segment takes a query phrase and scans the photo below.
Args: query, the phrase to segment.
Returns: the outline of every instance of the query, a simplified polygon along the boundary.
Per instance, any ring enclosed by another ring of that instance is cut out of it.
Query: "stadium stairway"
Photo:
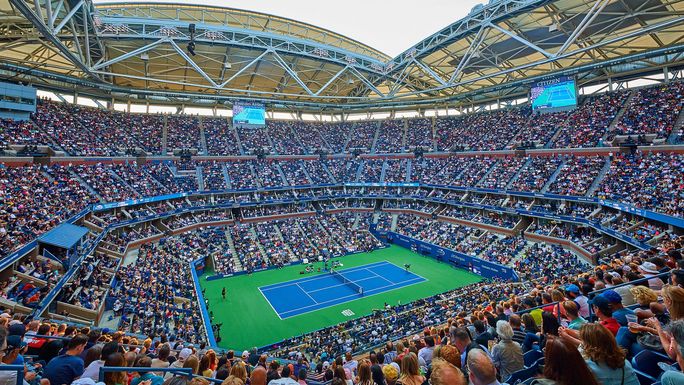
[[[381,122],[379,119],[376,124],[375,133],[374,131],[374,136],[371,147],[370,152],[370,153],[374,154],[375,152],[377,142],[380,134],[381,126]]]
[[[116,180],[124,186],[131,191],[138,197],[142,197],[142,194],[141,194],[136,190],[125,180],[121,177],[113,170],[109,168],[107,168],[107,172]]]
[[[411,182],[412,173],[413,159],[409,158],[407,160],[406,170],[406,174],[405,178],[406,182]]]
[[[254,227],[255,226],[250,225],[250,233],[262,257],[262,259],[266,264],[270,264],[267,254],[262,244],[259,239],[258,235]]]
[[[388,164],[387,160],[384,160],[382,165],[380,179],[380,183],[384,183],[385,182],[385,178],[387,167],[388,169]]]
[[[598,188],[610,169],[611,163],[610,157],[606,156],[604,164],[599,173],[590,186],[585,195],[588,197],[593,195]]]
[[[405,151],[407,142],[407,135],[409,128],[408,119],[404,119],[404,127],[402,131],[402,135],[401,150],[403,152]]]
[[[356,122],[352,123],[351,127],[348,132],[347,135],[343,149],[344,152],[347,152],[349,148],[349,144],[354,134],[354,131],[356,127]]]
[[[232,132],[239,149],[240,153],[240,155],[245,155],[245,151],[241,142],[240,137],[238,133],[236,128],[229,122],[227,123],[231,132]]]
[[[283,186],[288,186],[289,184],[286,177],[285,178],[285,174],[282,169],[279,163],[275,163],[275,165],[281,180],[283,184]]]
[[[161,152],[162,156],[167,154],[168,132],[168,115],[164,115],[163,121],[162,134]]]
[[[499,160],[490,167],[488,169],[485,173],[475,184],[475,186],[479,186],[484,182],[485,182],[491,172],[495,169],[496,169],[498,164],[501,163],[501,160]]]
[[[76,180],[84,187],[94,196],[101,202],[105,202],[102,196],[94,189],[79,176],[73,169],[69,168],[68,171],[72,178]]]
[[[232,189],[232,186],[229,174],[227,168],[226,163],[222,163],[221,167],[222,171],[222,173],[227,189]]]
[[[229,232],[228,230],[224,232],[227,240],[233,261],[234,265],[236,271],[242,271],[243,267],[241,262],[238,256],[237,250],[236,250],[232,236],[230,230]]]
[[[277,149],[270,134],[270,132],[267,125],[262,129],[265,131],[266,137],[267,140],[272,152],[278,154]]]
[[[286,242],[278,225],[278,223],[273,223],[273,227],[278,238],[282,243],[287,251],[291,262],[295,262],[299,259],[297,257],[292,250],[289,244]]]
[[[635,96],[637,92],[631,91],[629,95],[626,99],[624,103],[609,126],[607,130],[602,137],[600,143],[605,142],[610,133],[614,131],[617,125],[621,120],[622,117],[626,112],[629,108],[632,100]]]
[[[311,175],[308,170],[304,165],[302,160],[300,160],[296,162],[300,168],[303,172],[306,177],[309,181],[311,183],[313,183],[313,178],[312,180]]]
[[[540,192],[542,193],[546,193],[551,185],[553,184],[564,167],[568,160],[568,158],[564,158],[558,166],[557,168],[543,187]]]
[[[354,182],[358,182],[360,180],[361,176],[363,170],[365,165],[365,161],[364,160],[360,160],[359,163],[359,165],[355,173]]]
[[[667,140],[668,145],[669,144],[676,144],[677,140],[677,139],[684,128],[684,108],[682,108],[670,134]]]
[[[329,179],[335,183],[339,183],[341,181],[337,181],[333,174],[332,173],[327,166],[327,164],[326,162],[322,162],[321,165],[329,177]]]
[[[208,148],[207,144],[205,131],[202,118],[201,115],[199,121],[200,137],[200,141],[202,153],[204,155],[208,155]]]
[[[149,172],[147,170],[140,168],[141,172],[148,176],[150,180],[152,180],[154,184],[156,184],[162,191],[166,192],[170,192],[167,187],[163,184]]]
[[[516,172],[507,183],[506,188],[507,190],[511,188],[516,181],[518,180],[521,173],[523,169],[525,169],[529,166],[532,161],[532,158],[528,158],[525,162]]]
[[[197,180],[198,187],[199,191],[204,191],[205,187],[203,175],[203,171],[201,166],[197,165],[195,168],[195,173]]]

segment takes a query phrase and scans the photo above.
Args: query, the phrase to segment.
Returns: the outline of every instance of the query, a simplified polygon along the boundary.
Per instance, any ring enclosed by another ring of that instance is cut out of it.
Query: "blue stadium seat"
[[[508,379],[504,382],[510,385],[514,385],[519,384],[525,381],[534,377],[538,372],[538,367],[535,362],[531,367],[519,370],[511,374]]]
[[[649,350],[643,350],[632,358],[632,366],[637,370],[649,376],[657,379],[662,371],[658,365],[659,362],[665,362],[669,364],[674,363],[671,359],[665,355]]]
[[[656,382],[656,378],[655,378],[635,369],[634,371],[640,384],[641,385],[651,385]]]
[[[539,350],[534,349],[527,352],[523,355],[525,368],[526,367],[531,367],[539,359],[544,357],[544,353],[543,352]]]

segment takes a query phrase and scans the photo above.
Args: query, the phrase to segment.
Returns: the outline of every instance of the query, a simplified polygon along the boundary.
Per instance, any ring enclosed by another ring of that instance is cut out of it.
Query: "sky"
[[[318,0],[163,0],[143,0],[147,2],[163,2],[196,3],[235,8],[260,12],[293,19],[315,25],[349,37],[379,50],[392,57],[397,55],[432,34],[467,15],[475,5],[484,2],[483,0],[383,0],[348,0],[340,1]],[[112,0],[95,0],[95,3],[112,2]]]

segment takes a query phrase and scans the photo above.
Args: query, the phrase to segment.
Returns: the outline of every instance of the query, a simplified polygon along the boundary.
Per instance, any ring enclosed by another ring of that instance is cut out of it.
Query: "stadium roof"
[[[684,55],[684,0],[495,0],[475,8],[466,16],[393,58],[355,40],[315,26],[280,17],[236,9],[165,3],[93,3],[89,0],[0,0],[0,77],[31,82],[37,86],[69,90],[106,99],[146,99],[153,103],[213,105],[240,99],[262,99],[274,108],[293,107],[314,110],[389,108],[420,105],[429,106],[475,102],[523,94],[532,80],[563,74],[577,76],[581,85],[624,74],[680,65]],[[195,56],[187,49],[193,39]],[[189,30],[191,23],[197,28],[193,36]]]

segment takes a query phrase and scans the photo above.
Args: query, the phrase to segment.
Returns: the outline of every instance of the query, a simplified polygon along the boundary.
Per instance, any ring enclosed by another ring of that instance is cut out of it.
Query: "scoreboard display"
[[[532,85],[530,92],[530,99],[533,111],[540,111],[547,110],[552,111],[562,109],[569,109],[577,107],[577,92],[575,79],[571,77],[558,77],[558,78],[537,82]]]
[[[243,101],[233,103],[233,125],[237,127],[252,127],[256,128],[265,126],[265,107],[262,103]]]

